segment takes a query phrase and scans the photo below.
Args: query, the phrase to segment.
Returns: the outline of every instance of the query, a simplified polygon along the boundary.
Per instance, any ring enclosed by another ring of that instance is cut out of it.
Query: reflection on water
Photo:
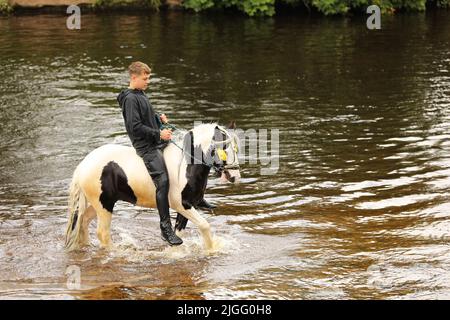
[[[385,17],[381,32],[366,31],[362,18],[318,19],[290,16],[262,20],[225,16],[197,16],[166,12],[149,16],[83,16],[81,32],[65,30],[65,16],[8,17],[0,19],[0,123],[0,298],[37,298],[92,299],[114,298],[163,299],[266,298],[286,299],[339,298],[450,298],[449,198],[450,172],[450,23],[447,12]],[[82,252],[66,254],[63,249],[67,190],[74,167],[91,150],[105,143],[129,144],[114,96],[127,84],[126,64],[138,59],[152,63],[154,71],[150,93],[154,105],[165,112],[180,127],[189,128],[195,120],[227,122],[235,118],[242,129],[280,128],[280,168],[275,176],[261,176],[259,165],[243,165],[241,185],[224,185],[211,176],[207,197],[220,205],[214,214],[204,214],[212,225],[220,249],[210,254],[203,252],[196,228],[187,227],[182,248],[167,248],[159,237],[157,212],[119,203],[112,222],[114,248],[110,253],[98,248],[94,225],[91,230],[92,246]],[[81,268],[81,290],[68,290],[66,269],[73,265]]]

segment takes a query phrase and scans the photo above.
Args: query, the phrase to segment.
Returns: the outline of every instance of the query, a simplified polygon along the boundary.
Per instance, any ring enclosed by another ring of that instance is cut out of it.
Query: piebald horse
[[[112,245],[110,229],[114,205],[119,199],[142,207],[156,208],[155,186],[147,170],[141,157],[137,155],[134,148],[120,145],[109,144],[100,147],[89,153],[79,164],[74,172],[70,188],[69,203],[69,218],[66,233],[65,245],[67,250],[75,250],[90,244],[88,228],[91,221],[97,216],[97,235],[101,246],[107,248]],[[211,168],[215,169],[222,178],[231,182],[237,182],[240,177],[238,158],[238,140],[235,134],[216,124],[202,124],[195,127],[184,134],[182,147],[175,143],[170,143],[163,151],[169,178],[169,206],[178,213],[175,228],[177,233],[185,228],[188,220],[192,221],[199,229],[204,243],[205,249],[209,250],[213,248],[213,241],[209,223],[200,214],[195,208],[196,204],[203,199],[204,193]],[[235,129],[234,121],[228,129]]]

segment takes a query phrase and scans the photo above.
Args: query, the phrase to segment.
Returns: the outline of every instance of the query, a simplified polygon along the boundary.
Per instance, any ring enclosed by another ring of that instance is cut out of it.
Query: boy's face
[[[147,89],[148,85],[150,81],[150,74],[144,73],[144,72],[139,75],[134,75],[134,73],[131,77],[131,83],[132,87],[139,90],[143,90]]]

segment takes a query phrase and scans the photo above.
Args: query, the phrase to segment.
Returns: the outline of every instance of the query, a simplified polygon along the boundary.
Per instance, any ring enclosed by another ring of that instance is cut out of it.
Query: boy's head
[[[151,70],[149,66],[143,62],[137,61],[138,62],[133,62],[129,67],[128,69],[130,77],[130,87],[134,89],[143,90],[145,90],[148,86],[150,80]]]

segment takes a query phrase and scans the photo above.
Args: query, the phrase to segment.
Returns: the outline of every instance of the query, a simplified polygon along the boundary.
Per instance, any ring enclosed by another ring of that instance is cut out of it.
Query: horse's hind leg
[[[100,206],[95,208],[96,209],[97,217],[97,236],[99,240],[102,247],[107,248],[111,247],[112,242],[111,241],[111,229],[110,231],[111,225],[112,213],[103,208],[103,207]]]
[[[80,242],[81,246],[86,246],[90,244],[89,229],[89,225],[92,220],[96,217],[96,211],[92,205],[90,205],[85,211],[82,217],[80,233]]]

